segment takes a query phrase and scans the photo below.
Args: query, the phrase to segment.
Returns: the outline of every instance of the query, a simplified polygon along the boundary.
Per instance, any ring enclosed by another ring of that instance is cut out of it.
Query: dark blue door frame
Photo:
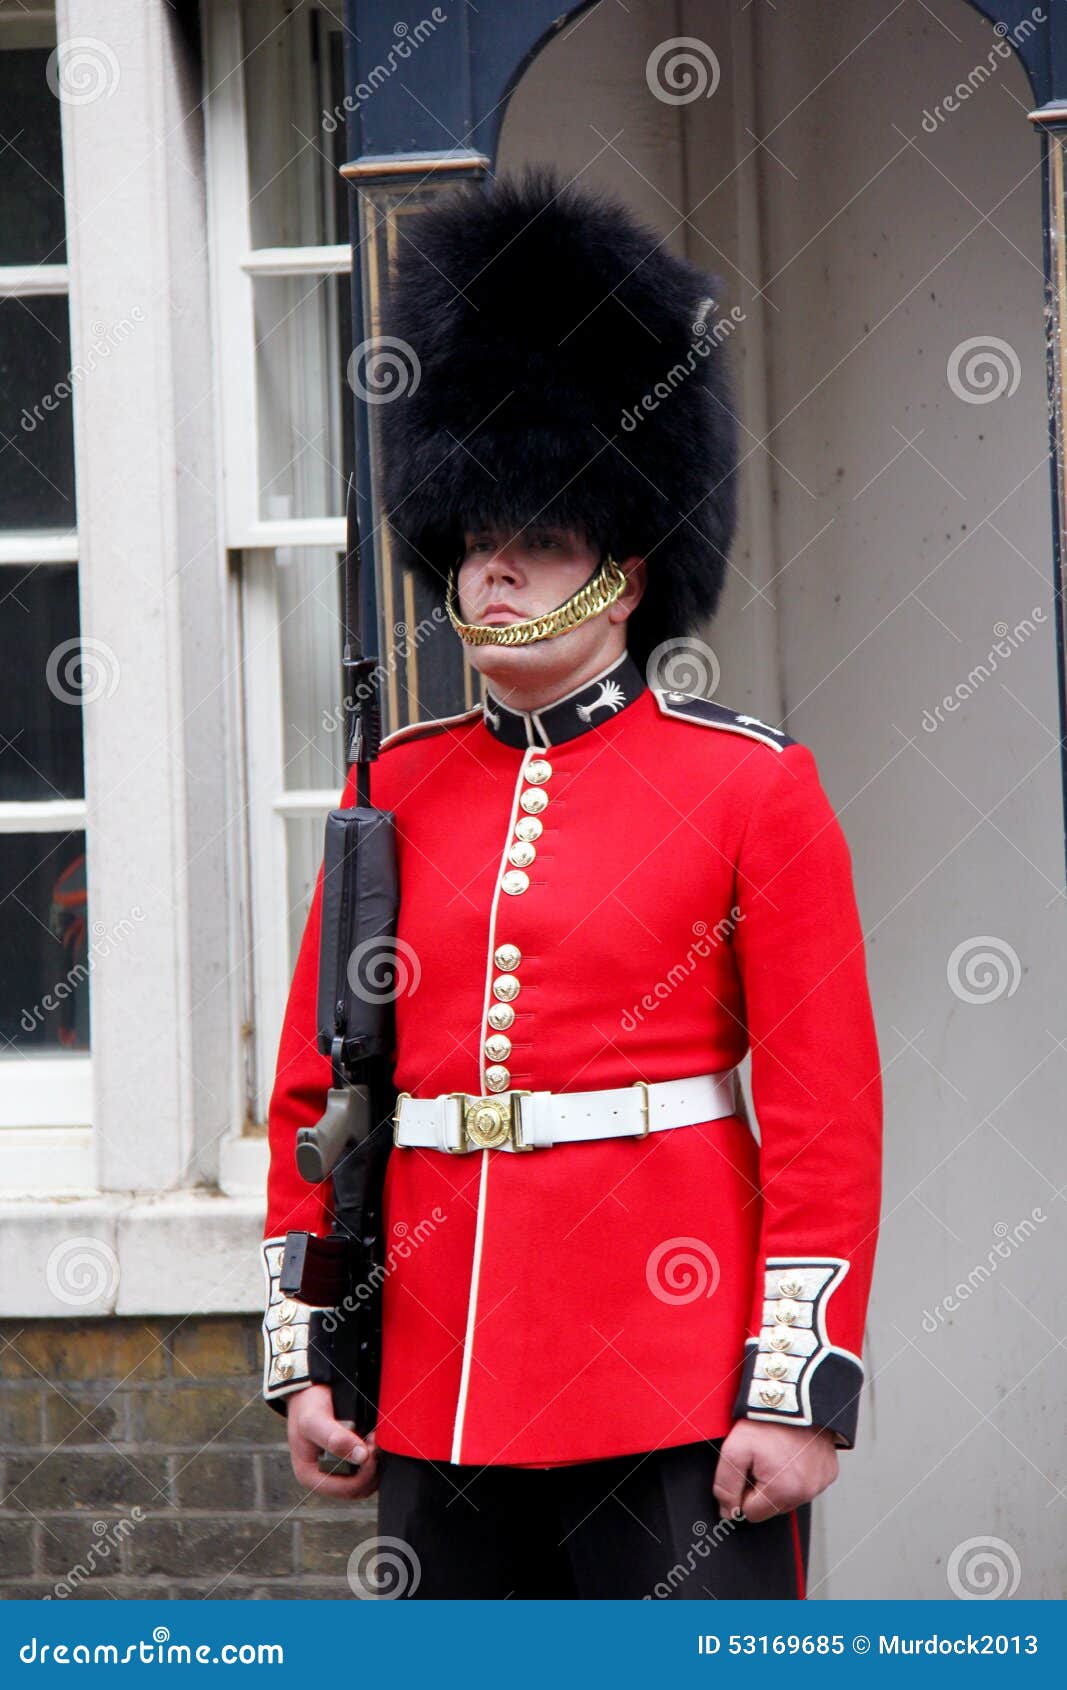
[[[477,10],[454,0],[426,7],[418,24],[400,24],[394,0],[345,0],[346,130],[348,161],[342,172],[358,191],[352,195],[354,346],[373,340],[374,304],[384,280],[388,243],[381,235],[397,205],[427,199],[438,186],[460,179],[482,180],[493,171],[506,104],[525,71],[547,41],[575,23],[595,0],[562,7],[557,0],[478,0]],[[1051,473],[1053,582],[1056,612],[1062,783],[1067,816],[1067,634],[1063,593],[1067,525],[1067,125],[1067,0],[1003,0],[999,4],[964,0],[987,19],[1023,63],[1035,102],[1029,118],[1040,134],[1044,162],[1042,202]],[[381,579],[383,542],[374,504],[374,407],[355,398],[356,510],[367,566]]]

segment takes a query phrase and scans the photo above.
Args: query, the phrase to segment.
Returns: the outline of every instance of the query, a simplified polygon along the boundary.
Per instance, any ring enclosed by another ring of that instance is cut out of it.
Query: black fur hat
[[[461,190],[401,223],[400,248],[382,323],[383,334],[407,344],[416,359],[406,389],[379,407],[385,505],[401,558],[442,594],[448,571],[460,558],[464,529],[501,525],[514,534],[533,521],[573,528],[619,561],[636,554],[648,558],[646,593],[628,624],[628,650],[642,666],[660,641],[683,635],[715,612],[736,520],[737,428],[723,341],[735,324],[716,310],[717,279],[668,253],[659,238],[613,200],[562,183],[552,170],[536,167],[517,179],[498,178],[484,191]]]

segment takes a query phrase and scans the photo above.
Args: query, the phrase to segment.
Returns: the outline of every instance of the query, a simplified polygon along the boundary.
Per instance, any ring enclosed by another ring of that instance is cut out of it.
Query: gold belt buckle
[[[532,1094],[527,1090],[516,1090],[494,1096],[485,1096],[456,1092],[448,1094],[461,1104],[461,1143],[448,1146],[450,1153],[461,1153],[467,1150],[466,1140],[479,1149],[497,1149],[510,1141],[516,1151],[528,1150],[534,1147],[521,1142],[521,1119],[515,1102],[518,1098]]]

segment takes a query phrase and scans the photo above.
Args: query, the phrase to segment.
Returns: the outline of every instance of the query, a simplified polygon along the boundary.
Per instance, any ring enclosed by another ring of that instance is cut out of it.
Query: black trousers
[[[712,1488],[721,1441],[716,1440],[545,1470],[439,1464],[379,1449],[379,1538],[383,1566],[389,1566],[379,1594],[403,1598],[636,1599],[712,1600],[804,1597],[810,1531],[810,1504],[760,1523],[721,1521]]]

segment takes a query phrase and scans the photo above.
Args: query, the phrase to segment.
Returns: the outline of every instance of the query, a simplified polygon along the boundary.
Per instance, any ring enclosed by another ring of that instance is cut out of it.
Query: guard
[[[678,649],[694,651],[719,598],[735,523],[737,432],[714,280],[670,254],[619,205],[536,171],[406,218],[383,330],[409,347],[419,379],[381,411],[385,504],[400,555],[433,586],[486,689],[476,709],[392,733],[373,767],[373,801],[397,817],[399,882],[395,1145],[386,1167],[382,1370],[378,1427],[363,1440],[334,1420],[328,1388],[307,1377],[307,1310],[280,1296],[277,1272],[286,1231],[330,1232],[330,1185],[305,1186],[294,1172],[294,1136],[321,1115],[331,1073],[314,1040],[321,879],[292,982],[271,1104],[264,1396],[288,1416],[293,1469],[305,1484],[339,1497],[380,1492],[380,1529],[397,1595],[421,1597],[803,1597],[812,1502],[856,1438],[863,1336],[879,1220],[882,1087],[849,850],[809,749],[779,728],[678,684]],[[363,1461],[355,1478],[320,1477],[319,1451]],[[737,1070],[750,1052],[751,1121]]]

